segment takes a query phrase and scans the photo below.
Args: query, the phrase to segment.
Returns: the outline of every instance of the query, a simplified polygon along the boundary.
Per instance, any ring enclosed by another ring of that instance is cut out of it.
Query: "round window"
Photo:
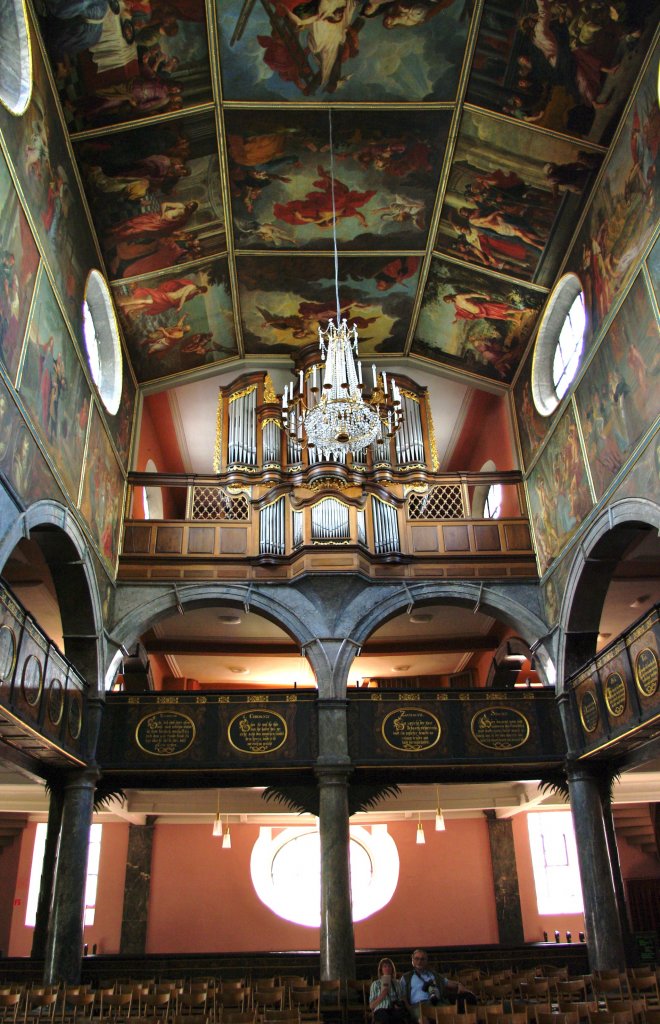
[[[317,828],[292,827],[279,830],[263,826],[251,854],[251,875],[256,894],[274,913],[286,920],[311,927],[320,927],[320,838]],[[351,895],[354,921],[364,920],[389,903],[396,889],[399,871],[399,858],[395,842],[388,833],[386,825],[374,825],[370,829],[360,826],[350,826],[350,857]]]
[[[92,270],[87,279],[83,309],[83,327],[85,344],[90,371],[104,405],[110,415],[115,415],[119,408],[122,385],[122,356],[117,323],[111,294],[107,284],[100,272]]]
[[[491,518],[496,519],[500,517],[502,508],[502,484],[493,484],[488,489],[484,504],[484,518]]]
[[[532,392],[535,405],[540,415],[547,416],[553,413],[567,392],[579,369],[583,346],[586,317],[581,281],[575,274],[568,274],[561,278],[550,297],[538,331],[532,367]]]
[[[32,62],[30,41],[24,0],[0,0],[0,96],[0,101],[15,115],[22,115],[26,110],[30,102],[32,90]]]

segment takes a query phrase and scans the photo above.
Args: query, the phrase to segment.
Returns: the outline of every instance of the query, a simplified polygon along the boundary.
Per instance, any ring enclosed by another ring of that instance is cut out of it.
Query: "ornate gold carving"
[[[619,717],[625,711],[627,704],[627,686],[625,681],[619,672],[613,672],[606,678],[604,686],[604,692],[605,700],[609,713],[614,717]]]
[[[262,424],[262,428],[266,426],[267,424],[271,423],[275,424],[276,427],[281,430],[282,426],[281,421],[277,417],[271,416],[263,419]]]
[[[404,388],[400,388],[400,393],[407,398],[412,401],[418,404],[420,403],[419,397],[414,393]]]
[[[214,473],[220,473],[222,464],[222,438],[223,416],[223,399],[222,390],[218,391],[218,400],[216,414],[216,434],[213,461],[213,467]]]
[[[230,722],[227,731],[228,739],[231,746],[242,753],[253,755],[262,755],[272,753],[282,747],[287,740],[288,732],[286,721],[280,714],[268,709],[243,711],[235,715]]]
[[[429,401],[427,395],[426,400],[426,407],[429,443],[431,454],[431,464],[433,472],[438,472],[439,466],[439,458],[438,456],[435,429]]]
[[[655,651],[648,646],[639,651],[635,660],[634,672],[636,685],[640,693],[646,697],[650,697],[654,695],[658,689],[659,677],[658,659]]]
[[[146,753],[154,756],[169,757],[180,755],[190,748],[196,738],[196,727],[194,721],[187,715],[180,712],[163,712],[159,711],[146,715],[138,722],[135,732],[135,741],[138,747]]]
[[[231,394],[228,399],[229,405],[236,401],[246,396],[256,390],[257,386],[256,384],[252,384]]]
[[[594,732],[598,724],[600,716],[598,706],[594,692],[592,690],[588,690],[582,695],[579,706],[579,712],[582,725],[585,732],[590,733]]]
[[[477,712],[471,720],[471,732],[474,739],[482,748],[493,750],[514,750],[524,745],[528,740],[530,733],[530,725],[526,716],[514,708],[505,706],[483,709]]]
[[[346,481],[333,478],[320,477],[309,482],[306,486],[308,490],[314,491],[322,489],[337,490],[337,491],[348,490],[356,487],[355,483],[350,483]]]
[[[421,708],[409,708],[391,711],[384,717],[381,728],[381,735],[386,744],[393,749],[404,752],[429,750],[439,742],[442,732],[440,720],[433,713]]]
[[[277,394],[275,391],[274,384],[269,373],[266,373],[264,381],[264,403],[278,403],[278,398]]]

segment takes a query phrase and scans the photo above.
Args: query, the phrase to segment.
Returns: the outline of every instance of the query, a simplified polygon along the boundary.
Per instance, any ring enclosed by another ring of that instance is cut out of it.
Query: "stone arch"
[[[28,539],[37,543],[49,568],[55,588],[63,629],[64,651],[67,658],[88,682],[91,696],[95,696],[102,692],[103,656],[101,645],[103,634],[102,604],[92,558],[87,540],[76,520],[64,506],[54,500],[42,500],[31,505],[24,514],[17,518],[0,542],[0,572],[20,540]]]
[[[634,539],[643,531],[660,531],[660,506],[646,499],[636,498],[617,502],[605,509],[586,533],[573,558],[568,574],[560,612],[558,627],[558,692],[563,691],[566,680],[586,662],[595,656],[599,626],[605,600],[614,569]]]

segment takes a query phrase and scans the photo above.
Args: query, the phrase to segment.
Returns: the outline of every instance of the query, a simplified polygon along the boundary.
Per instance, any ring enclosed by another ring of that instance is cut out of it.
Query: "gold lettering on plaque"
[[[147,715],[138,722],[135,733],[135,740],[140,749],[146,753],[155,756],[177,756],[189,749],[195,739],[196,729],[194,722],[189,716],[180,712],[168,711],[159,711]]]
[[[389,746],[400,751],[421,751],[430,749],[439,742],[442,733],[440,721],[434,714],[420,708],[406,708],[389,712],[383,720],[381,729],[382,737]]]
[[[473,717],[471,723],[471,731],[475,741],[485,748],[495,750],[513,750],[525,744],[530,735],[530,727],[528,719],[521,712],[509,707],[491,707],[478,711]]]
[[[595,695],[592,690],[587,690],[583,695],[580,702],[579,711],[583,729],[588,733],[593,733],[599,723],[599,711]]]
[[[641,694],[647,697],[652,696],[657,692],[659,680],[658,660],[655,651],[650,648],[644,648],[637,655],[635,662],[635,679],[637,687]]]
[[[619,672],[614,672],[607,677],[604,687],[604,694],[607,707],[610,713],[613,717],[617,717],[624,713],[627,703],[627,687],[623,678]]]
[[[272,753],[280,748],[286,741],[288,733],[286,721],[280,714],[268,709],[238,712],[230,722],[228,728],[228,738],[232,747],[240,752],[255,755]]]

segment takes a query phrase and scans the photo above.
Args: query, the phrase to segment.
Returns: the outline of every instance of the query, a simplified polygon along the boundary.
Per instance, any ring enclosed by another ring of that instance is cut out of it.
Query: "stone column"
[[[350,639],[328,639],[314,640],[305,650],[315,673],[318,687],[319,754],[315,771],[319,787],[319,822],[321,853],[321,898],[320,975],[323,980],[336,979],[344,980],[355,978],[355,946],[352,916],[350,881],[348,782],[352,769],[348,746],[346,685],[350,666],[359,649]]]
[[[598,779],[587,765],[568,763],[567,776],[580,870],[584,904],[587,943],[590,970],[625,969],[626,963],[613,876],[606,835]]]
[[[524,937],[515,852],[511,819],[497,819],[495,810],[484,811],[487,820],[491,854],[493,881],[498,927],[499,944],[504,945],[523,945]]]
[[[146,951],[146,944],[151,874],[151,864],[154,821],[148,818],[146,825],[129,825],[129,834],[120,945],[120,953],[126,955],[143,955]]]
[[[60,834],[62,816],[63,792],[58,784],[54,784],[50,791],[50,797],[47,830],[42,869],[31,952],[31,958],[37,960],[45,959],[57,851]]]
[[[349,847],[348,783],[350,768],[330,767],[317,767],[316,772],[319,783],[319,821],[321,852],[321,903],[320,968],[322,980],[338,978],[344,981],[355,976],[355,949],[351,901]]]
[[[80,980],[83,939],[83,919],[89,836],[98,770],[94,768],[81,771],[72,776],[65,784],[60,842],[54,881],[54,888],[44,969],[44,982],[48,984],[59,982],[74,984]]]

